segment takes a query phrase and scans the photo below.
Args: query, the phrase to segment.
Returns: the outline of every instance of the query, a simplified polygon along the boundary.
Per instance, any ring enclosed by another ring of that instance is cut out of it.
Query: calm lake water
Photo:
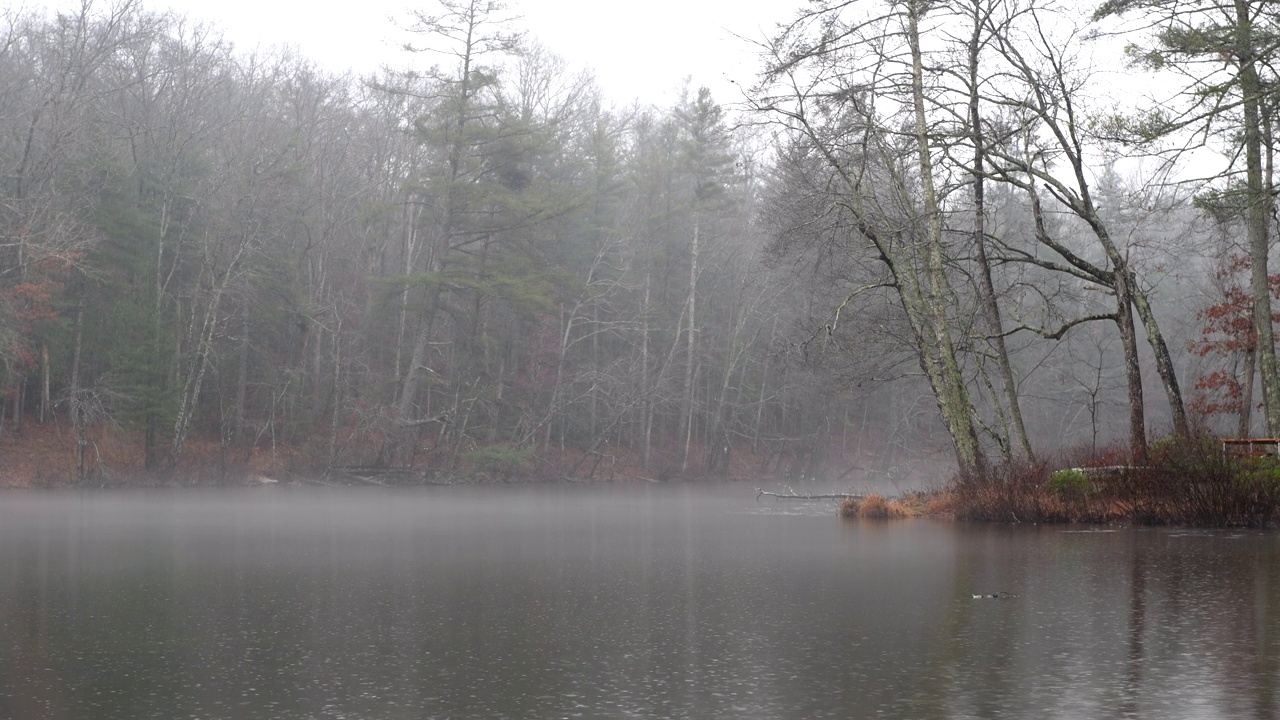
[[[841,522],[830,503],[757,501],[750,487],[628,486],[332,491],[279,488],[210,492],[7,493],[0,496],[0,717],[16,720],[234,718],[1274,718],[1280,715],[1280,536],[1277,532],[1157,530],[1084,531],[1060,526],[1003,527],[928,522]]]

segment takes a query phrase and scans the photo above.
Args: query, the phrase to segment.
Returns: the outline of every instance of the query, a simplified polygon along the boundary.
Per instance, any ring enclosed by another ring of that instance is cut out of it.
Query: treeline
[[[1249,432],[1260,395],[1265,429],[1280,434],[1280,387],[1270,334],[1268,242],[1275,229],[1273,166],[1278,83],[1268,63],[1280,36],[1271,3],[1243,3],[1244,20],[1216,6],[1110,3],[1089,17],[1080,8],[986,0],[946,3],[813,3],[761,48],[767,67],[733,117],[706,90],[687,88],[672,108],[611,107],[591,80],[524,35],[499,2],[444,0],[410,16],[406,68],[361,79],[332,75],[289,53],[239,53],[213,28],[126,1],[55,15],[7,11],[0,32],[0,442],[30,421],[66,423],[80,475],[102,470],[96,442],[109,427],[136,439],[141,466],[166,472],[180,467],[195,437],[233,465],[262,447],[286,447],[308,469],[363,466],[499,475],[760,474],[903,477],[905,461],[953,452],[964,475],[1064,445],[1125,439],[1122,461],[1141,460],[1152,432],[1190,433],[1218,414]],[[1119,112],[1090,49],[1095,37],[1125,37],[1139,66],[1201,78],[1151,112]],[[1196,184],[1170,172],[1193,144],[1221,166]]]
[[[752,467],[814,472],[848,410],[822,377],[780,353],[806,309],[760,264],[766,242],[752,221],[762,183],[754,149],[706,90],[688,90],[672,109],[610,108],[590,78],[569,73],[560,59],[521,35],[498,4],[450,1],[413,17],[413,29],[429,52],[409,56],[409,70],[359,80],[326,74],[301,57],[235,52],[216,29],[130,3],[88,3],[68,14],[6,13],[0,43],[0,159],[5,171],[0,216],[0,383],[5,433],[59,415],[73,428],[81,474],[96,471],[95,429],[112,425],[137,433],[147,469],[175,468],[192,437],[216,438],[227,457],[271,444],[304,447],[306,462],[319,468],[347,465],[457,467],[460,462],[506,474],[535,472],[534,458],[559,455],[564,471],[583,476],[622,453],[648,473],[726,474],[740,449],[753,450]]]

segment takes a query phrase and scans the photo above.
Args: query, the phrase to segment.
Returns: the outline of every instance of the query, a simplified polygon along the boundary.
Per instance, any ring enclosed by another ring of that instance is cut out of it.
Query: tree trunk
[[[401,284],[398,314],[396,349],[394,369],[395,378],[403,378],[401,365],[403,361],[405,339],[408,323],[408,308],[410,296],[410,283],[406,281]],[[416,242],[417,221],[416,204],[409,201],[406,205],[407,220],[402,249],[403,273],[407,277],[413,272],[413,259]]]
[[[419,333],[413,350],[409,364],[405,371],[396,407],[399,418],[406,420],[410,419],[421,377],[422,370],[426,369],[427,354],[430,346],[430,322],[429,319]]]
[[[681,466],[682,471],[687,469],[693,433],[693,416],[695,388],[694,383],[695,368],[696,302],[696,289],[698,273],[699,239],[699,224],[695,216],[691,245],[691,259],[687,308],[688,306],[688,332],[686,350],[686,361],[684,385],[684,395],[682,411],[685,434]]]
[[[562,305],[560,314],[562,321],[561,340],[557,355],[556,373],[551,389],[547,412],[544,424],[543,436],[541,444],[544,453],[549,447],[552,429],[555,422],[567,356],[572,331],[573,313],[566,315]]]
[[[984,165],[985,143],[979,104],[978,70],[982,16],[979,3],[975,0],[973,8],[974,16],[974,31],[969,48],[969,71],[971,136],[974,144],[973,194],[974,200],[974,240],[978,262],[981,300],[988,330],[996,357],[1006,400],[1008,404],[1014,438],[1023,456],[1030,459],[1034,457],[1023,419],[1017,385],[1004,336],[1003,325],[986,250],[985,235],[985,174]]]
[[[247,395],[249,347],[249,333],[248,310],[247,306],[241,311],[242,335],[238,356],[237,379],[236,386],[234,423],[231,439],[233,443],[241,440],[245,424]],[[320,344],[319,338],[316,345]]]
[[[211,262],[206,270],[214,286],[203,311],[199,334],[191,333],[195,338],[195,345],[192,349],[193,354],[185,364],[185,377],[180,379],[182,390],[168,460],[168,469],[176,467],[184,446],[186,438],[198,407],[204,379],[209,368],[213,344],[218,324],[218,314],[221,302],[240,267],[241,262],[249,251],[252,235],[247,231],[241,238],[224,271],[216,275]],[[192,314],[192,328],[196,323],[197,309],[193,303]]]
[[[647,271],[645,277],[644,297],[641,311],[642,333],[642,369],[641,388],[644,398],[642,406],[643,443],[642,450],[642,468],[646,470],[650,467],[651,459],[653,403],[653,396],[656,388],[650,388],[650,343],[649,310],[651,294],[652,271]]]
[[[453,244],[456,220],[459,210],[458,186],[462,165],[464,134],[470,114],[473,90],[472,73],[473,55],[482,39],[471,36],[475,29],[476,7],[473,3],[471,14],[467,16],[466,38],[461,58],[462,62],[458,84],[456,113],[451,120],[455,135],[447,147],[447,173],[437,247],[429,249],[426,270],[444,272],[448,254]],[[415,344],[410,364],[404,373],[396,403],[396,409],[401,420],[408,420],[411,415],[422,372],[425,368],[434,318],[441,294],[438,283],[428,293],[425,319]],[[389,449],[394,457],[396,447],[404,443],[405,437],[396,437]]]
[[[16,435],[20,434],[22,429],[22,424],[26,379],[26,375],[18,375],[13,400],[13,410],[12,433]]]
[[[1129,440],[1132,462],[1140,464],[1146,461],[1147,454],[1143,391],[1135,326],[1133,321],[1132,302],[1127,274],[1121,270],[1115,271],[1117,310],[1116,321],[1122,342],[1129,409]]]
[[[1253,297],[1253,317],[1257,339],[1259,372],[1261,380],[1267,434],[1273,436],[1280,433],[1280,367],[1277,363],[1268,272],[1268,221],[1270,209],[1270,189],[1264,188],[1261,149],[1261,122],[1259,102],[1263,89],[1256,67],[1256,52],[1248,0],[1234,0],[1235,18],[1235,52],[1240,64],[1239,80],[1243,103],[1243,134],[1246,164],[1247,232],[1251,265],[1250,289]]]
[[[1160,331],[1152,308],[1145,293],[1137,286],[1136,281],[1130,272],[1129,285],[1135,307],[1146,331],[1148,342],[1155,356],[1157,373],[1163,384],[1170,407],[1175,434],[1185,437],[1189,435],[1190,430],[1184,402],[1169,350]]]
[[[1245,362],[1243,376],[1241,383],[1241,393],[1238,419],[1237,436],[1243,438],[1251,436],[1251,416],[1253,401],[1253,389],[1256,372],[1256,349],[1252,347],[1245,350]]]
[[[86,462],[87,432],[80,381],[80,365],[83,343],[83,331],[84,297],[79,297],[77,304],[76,315],[74,323],[73,352],[69,391],[70,401],[70,418],[75,436],[76,444],[77,478],[83,480],[86,475]]]
[[[38,422],[42,424],[50,420],[52,409],[50,386],[50,356],[47,342],[41,341],[41,356],[40,401],[38,415]]]
[[[907,0],[908,38],[912,60],[912,97],[914,109],[916,142],[918,149],[925,215],[927,220],[926,255],[925,267],[927,290],[922,296],[926,305],[922,310],[926,326],[931,333],[931,338],[921,337],[921,353],[938,353],[935,359],[938,381],[935,389],[940,409],[953,441],[962,477],[974,477],[982,472],[984,464],[981,448],[973,424],[973,407],[960,370],[951,335],[948,315],[949,297],[942,250],[942,220],[932,174],[932,167],[923,89],[923,67],[918,22],[927,5],[926,0]],[[933,342],[934,348],[922,346],[927,342]]]

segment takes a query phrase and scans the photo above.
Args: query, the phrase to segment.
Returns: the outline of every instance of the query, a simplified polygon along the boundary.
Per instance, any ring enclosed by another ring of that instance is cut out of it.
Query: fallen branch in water
[[[762,490],[761,488],[756,488],[758,493],[757,497],[757,501],[763,496],[767,496],[782,499],[817,500],[818,499],[862,499],[864,496],[860,494],[799,494],[789,487],[787,493],[776,493]]]

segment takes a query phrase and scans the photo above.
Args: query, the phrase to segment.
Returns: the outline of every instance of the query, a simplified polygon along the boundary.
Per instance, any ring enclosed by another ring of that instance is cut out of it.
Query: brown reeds
[[[888,499],[879,494],[869,494],[862,498],[846,498],[841,502],[839,513],[841,517],[874,520],[898,519],[919,516],[919,512],[915,507],[899,499]]]

